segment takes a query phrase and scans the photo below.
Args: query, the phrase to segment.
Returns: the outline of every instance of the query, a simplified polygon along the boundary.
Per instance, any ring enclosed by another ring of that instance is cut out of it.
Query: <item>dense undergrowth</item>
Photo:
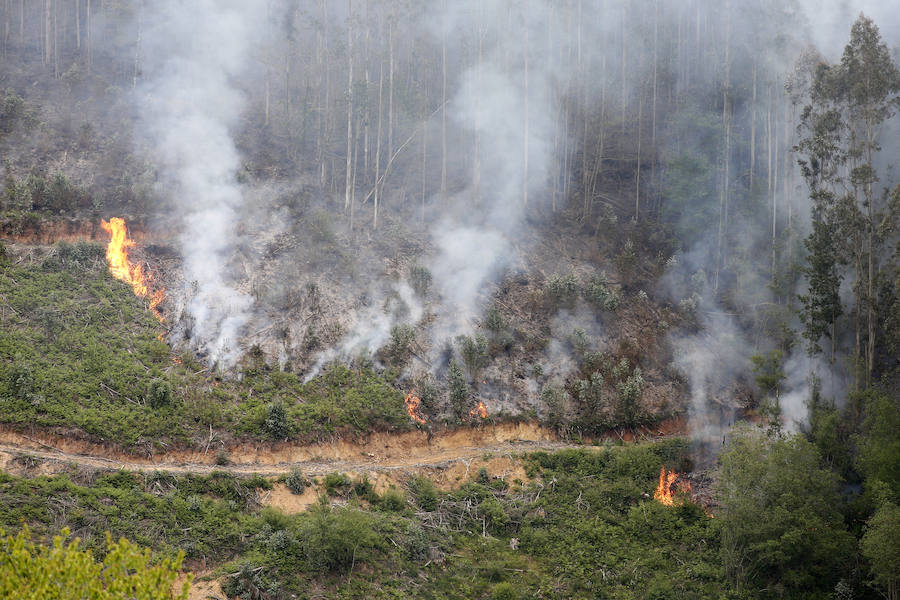
[[[303,598],[315,593],[337,598],[595,598],[638,598],[718,597],[725,588],[723,570],[715,564],[719,533],[702,508],[688,501],[671,508],[650,499],[661,465],[685,467],[688,445],[681,439],[656,444],[534,454],[522,457],[530,481],[498,479],[481,469],[451,492],[438,491],[428,479],[415,477],[378,495],[366,478],[353,480],[336,473],[320,482],[329,495],[305,512],[290,516],[254,503],[255,492],[272,485],[262,478],[238,479],[220,472],[207,477],[123,473],[83,473],[25,478],[0,473],[0,525],[11,530],[26,522],[37,537],[49,536],[65,525],[102,555],[105,529],[169,555],[183,549],[188,558],[223,565],[225,591],[232,597]]]
[[[403,429],[409,427],[401,393],[392,386],[393,374],[337,365],[305,385],[296,375],[249,361],[240,380],[219,378],[187,356],[175,356],[159,338],[163,330],[141,299],[135,297],[128,286],[108,276],[101,245],[83,242],[72,244],[62,242],[38,264],[0,266],[0,312],[4,333],[0,338],[0,414],[3,422],[21,426],[74,427],[98,438],[131,447],[139,444],[186,443],[212,428],[261,439],[299,439],[311,441],[340,433],[360,434],[379,429]]]

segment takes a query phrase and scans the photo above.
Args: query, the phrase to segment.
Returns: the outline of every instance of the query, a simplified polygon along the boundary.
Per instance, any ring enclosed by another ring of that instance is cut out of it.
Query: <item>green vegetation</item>
[[[186,581],[178,592],[173,592],[173,585],[181,566],[183,554],[174,559],[153,560],[149,550],[142,549],[123,538],[114,543],[107,533],[106,557],[101,561],[95,561],[92,551],[80,549],[78,537],[65,545],[64,538],[69,536],[69,529],[63,529],[61,536],[55,536],[51,547],[38,545],[31,541],[27,526],[16,537],[7,536],[0,528],[0,597],[27,600],[57,599],[62,600],[118,600],[125,597],[135,600],[187,600],[190,580]]]
[[[132,447],[170,441],[185,443],[213,428],[225,428],[253,438],[313,440],[339,432],[366,433],[375,429],[403,429],[410,426],[400,392],[392,386],[391,374],[336,365],[305,385],[296,374],[271,370],[263,362],[247,359],[243,381],[217,379],[188,357],[171,356],[168,346],[156,338],[161,330],[143,300],[135,297],[128,286],[111,278],[106,271],[103,247],[97,244],[59,242],[40,264],[0,266],[0,316],[4,333],[0,338],[0,413],[4,422],[17,425],[76,428],[101,439]]]
[[[839,494],[839,480],[805,436],[774,436],[748,429],[733,438],[724,454],[716,488],[695,491],[716,493],[715,519],[683,493],[672,507],[651,499],[662,466],[680,473],[691,470],[690,443],[678,438],[652,443],[533,453],[521,457],[528,481],[504,481],[479,468],[453,490],[441,491],[425,476],[415,476],[379,495],[366,477],[353,479],[337,471],[322,477],[320,501],[304,513],[289,515],[258,505],[258,494],[272,484],[260,477],[238,478],[218,472],[207,477],[117,472],[93,473],[73,468],[68,475],[22,477],[0,474],[0,526],[16,529],[25,524],[45,540],[65,526],[84,538],[84,546],[102,556],[105,546],[100,531],[128,537],[168,558],[183,554],[219,565],[227,594],[278,600],[305,596],[313,588],[326,598],[622,598],[701,598],[739,600],[770,598],[827,598],[849,592],[862,599],[896,589],[898,510],[889,497],[897,491],[879,484],[870,505]],[[31,464],[23,455],[19,467]]]
[[[480,470],[453,491],[441,492],[427,479],[417,476],[406,483],[410,504],[400,489],[392,488],[379,497],[365,478],[353,480],[337,472],[324,477],[324,487],[340,498],[341,507],[324,499],[305,513],[289,516],[272,509],[258,509],[255,492],[269,485],[263,478],[240,479],[220,473],[205,477],[115,472],[96,475],[74,470],[71,475],[20,477],[0,474],[0,524],[19,528],[22,521],[42,536],[51,535],[57,526],[67,526],[85,538],[84,546],[102,553],[102,539],[93,532],[108,530],[172,557],[182,550],[188,558],[204,558],[226,566],[225,589],[231,596],[262,591],[275,600],[305,594],[314,585],[330,597],[422,597],[471,598],[543,596],[553,598],[631,597],[631,591],[669,590],[669,598],[681,593],[712,597],[724,580],[715,565],[717,538],[712,522],[699,507],[689,503],[669,509],[649,499],[661,464],[680,466],[686,458],[687,443],[674,440],[651,445],[533,454],[523,459],[532,480],[526,483],[492,479]]]

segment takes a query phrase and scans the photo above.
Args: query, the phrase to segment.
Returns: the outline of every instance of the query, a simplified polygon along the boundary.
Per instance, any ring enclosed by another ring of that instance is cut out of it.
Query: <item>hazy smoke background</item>
[[[566,126],[561,110],[566,98],[584,96],[589,111],[607,102],[607,122],[615,123],[618,101],[634,102],[652,72],[652,26],[614,0],[559,3],[540,0],[459,0],[431,4],[393,32],[397,44],[427,40],[426,50],[446,48],[451,74],[447,87],[448,191],[438,195],[438,156],[429,156],[429,217],[423,224],[429,249],[422,259],[435,278],[428,335],[434,362],[448,340],[474,329],[496,285],[513,265],[520,265],[537,224],[545,224],[552,177],[573,177],[573,173],[554,173],[562,138],[581,143],[578,131]],[[264,197],[248,212],[236,174],[242,162],[234,140],[235,130],[247,107],[243,90],[251,71],[263,69],[258,55],[290,38],[285,23],[302,13],[320,18],[318,6],[301,8],[289,2],[256,3],[170,0],[146,5],[143,15],[144,73],[137,91],[142,132],[151,142],[165,171],[161,187],[173,196],[183,219],[185,306],[191,344],[214,361],[230,364],[239,356],[242,328],[250,319],[266,320],[265,312],[240,288],[230,262],[235,248],[251,245],[235,225],[240,215],[266,212]],[[829,60],[837,60],[860,9],[876,19],[887,42],[895,41],[900,20],[886,2],[723,3],[711,1],[692,5],[709,17],[703,32],[717,48],[724,33],[716,24],[728,20],[732,63],[736,66],[753,54],[782,74],[789,72],[800,50],[812,44]],[[673,304],[696,292],[700,334],[671,339],[690,387],[694,418],[705,423],[723,420],[707,418],[718,410],[723,380],[746,374],[755,345],[717,303],[708,280],[688,290],[683,283],[716,267],[715,233],[701,232],[696,239],[682,239],[684,251],[662,286]],[[309,378],[326,362],[376,350],[388,342],[391,325],[418,323],[426,312],[402,277],[382,280],[367,281],[373,301],[356,309],[344,339],[318,356]],[[782,406],[788,423],[803,418],[810,371],[818,368],[798,347],[787,362]],[[320,5],[334,47],[346,43],[347,3],[331,2]],[[724,58],[717,55],[691,68],[708,70],[692,76],[715,93]],[[423,125],[431,141],[439,138],[442,122],[433,94],[426,123],[402,123],[404,134]],[[700,138],[675,137],[660,124],[657,142],[661,153],[703,143]],[[793,192],[796,236],[805,236],[806,194],[798,175]],[[644,8],[662,21],[684,19],[683,2],[663,1]],[[808,27],[780,32],[778,14],[799,12]],[[766,235],[734,217],[735,236]],[[622,37],[628,44],[628,72],[615,62]],[[356,29],[370,8],[368,3],[352,2]],[[400,157],[394,170],[419,169],[419,159]],[[697,193],[719,194],[717,182],[697,182]],[[752,294],[767,301],[766,281],[752,282]],[[477,171],[468,141],[475,138],[479,148]],[[746,105],[733,116],[735,123],[746,122]],[[248,236],[257,233],[252,224],[241,228]],[[440,53],[429,68],[441,69]],[[335,68],[334,81],[347,76]],[[833,382],[832,393],[840,391],[840,381]],[[373,79],[379,67],[368,65]]]

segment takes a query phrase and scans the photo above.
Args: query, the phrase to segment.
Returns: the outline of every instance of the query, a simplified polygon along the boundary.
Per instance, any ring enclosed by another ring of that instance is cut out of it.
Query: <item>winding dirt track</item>
[[[336,471],[349,471],[359,473],[383,473],[447,467],[454,463],[465,462],[487,455],[508,455],[539,450],[584,447],[561,441],[551,432],[532,423],[504,423],[479,428],[461,429],[437,434],[430,441],[424,432],[383,433],[373,434],[363,443],[339,440],[332,443],[313,445],[271,444],[240,444],[227,449],[230,464],[216,465],[216,446],[202,450],[177,450],[145,457],[129,454],[101,444],[44,433],[28,434],[0,427],[0,468],[7,469],[24,455],[43,462],[103,469],[203,474],[218,471],[243,474],[281,475],[296,467],[313,476]],[[678,419],[646,429],[622,432],[609,436],[629,440],[677,434],[683,431],[684,424]]]

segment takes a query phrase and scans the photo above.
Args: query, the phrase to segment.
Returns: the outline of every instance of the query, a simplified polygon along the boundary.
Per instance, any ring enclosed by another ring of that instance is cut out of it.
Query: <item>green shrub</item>
[[[324,484],[326,492],[329,496],[336,496],[345,495],[349,490],[352,484],[351,480],[345,473],[334,472],[326,475],[324,479]]]
[[[400,512],[406,508],[406,497],[401,491],[392,486],[381,495],[380,504],[383,509],[394,512]]]
[[[574,303],[578,294],[578,282],[575,274],[571,272],[565,275],[555,274],[548,279],[545,285],[545,292],[554,304],[554,307],[571,307]]]
[[[438,494],[437,490],[432,482],[424,477],[417,476],[410,479],[408,484],[409,490],[415,503],[424,511],[433,511],[437,508],[438,502]]]
[[[407,559],[413,561],[421,561],[427,559],[429,542],[426,531],[417,523],[413,522],[409,522],[403,539],[404,543],[403,548]]]
[[[484,324],[485,328],[495,336],[499,335],[501,333],[507,328],[507,324],[499,309],[495,306],[492,306],[488,311],[485,317]]]
[[[275,439],[288,439],[292,434],[292,428],[288,420],[287,413],[284,405],[279,402],[270,404],[267,408],[264,423],[264,428],[268,435]]]
[[[415,330],[413,326],[404,324],[399,324],[391,327],[390,332],[391,339],[388,350],[390,358],[393,364],[397,366],[401,366],[406,363],[410,355],[410,346],[415,336]]]
[[[519,600],[520,595],[512,584],[507,582],[501,582],[494,586],[491,593],[491,600]]]
[[[362,563],[369,559],[373,551],[379,548],[382,538],[374,531],[375,521],[370,514],[350,508],[334,509],[321,503],[313,508],[307,517],[302,521],[298,535],[298,540],[305,554],[306,563],[311,570],[322,572],[348,569],[353,562]]]
[[[608,311],[615,311],[619,306],[621,299],[618,293],[609,287],[607,277],[604,271],[590,278],[582,291],[584,299],[601,310]]]
[[[308,481],[299,468],[292,468],[289,474],[284,477],[284,482],[287,488],[294,494],[302,494],[309,483]]]
[[[428,291],[432,282],[432,275],[428,269],[418,264],[410,266],[409,271],[409,276],[410,284],[414,291],[422,298],[426,297]]]
[[[484,335],[478,334],[473,336],[461,335],[456,339],[460,354],[471,378],[476,379],[487,358],[488,342]]]
[[[171,404],[172,400],[172,389],[169,382],[161,379],[153,379],[149,384],[146,396],[146,400],[151,407],[157,409]]]
[[[450,404],[457,418],[462,419],[466,414],[469,395],[469,387],[464,375],[461,367],[457,361],[454,359],[450,361],[448,379]]]

